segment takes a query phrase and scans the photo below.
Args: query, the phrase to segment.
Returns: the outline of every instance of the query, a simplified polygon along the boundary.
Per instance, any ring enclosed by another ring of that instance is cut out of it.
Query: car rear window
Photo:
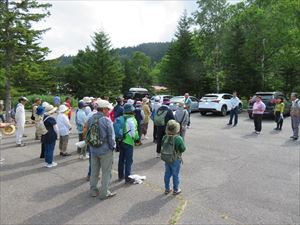
[[[260,95],[262,99],[262,101],[269,101],[273,99],[273,95],[271,94],[263,94],[265,95]],[[256,96],[257,95],[253,96],[252,100],[255,101]]]
[[[171,100],[171,102],[180,102],[184,100],[184,99],[183,95],[182,97],[173,97]]]
[[[205,95],[206,96],[202,97],[203,100],[207,100],[216,99],[219,97],[216,95]]]

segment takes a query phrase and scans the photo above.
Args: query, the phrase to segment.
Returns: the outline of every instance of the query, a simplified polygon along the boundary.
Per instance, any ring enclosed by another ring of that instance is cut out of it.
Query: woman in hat
[[[42,137],[42,142],[45,146],[45,167],[49,168],[57,166],[57,162],[53,162],[53,157],[55,146],[56,141],[58,136],[58,131],[56,119],[51,116],[56,112],[57,108],[52,105],[48,104],[45,108],[44,124],[48,132],[44,135]]]
[[[68,153],[67,154],[67,149],[69,137],[70,130],[72,129],[72,126],[66,114],[64,113],[69,109],[64,105],[60,105],[59,107],[57,119],[57,124],[59,132],[60,137],[59,139],[59,143],[60,155],[63,156],[69,156],[72,154]]]
[[[144,119],[142,127],[142,131],[141,134],[145,136],[143,137],[147,140],[148,139],[147,134],[148,126],[150,118],[151,111],[150,110],[149,103],[149,99],[145,97],[145,98],[142,99],[143,104],[142,105],[142,109],[144,113]]]
[[[42,120],[43,122],[43,118],[45,111],[45,107],[41,106],[38,106],[36,110],[35,124],[36,128],[36,133],[37,135],[42,137],[43,133],[43,128],[42,130],[40,124],[41,122]],[[44,156],[45,150],[45,146],[41,139],[40,138],[41,144],[41,151],[40,158],[45,158]]]
[[[178,157],[177,158],[174,162],[170,163],[165,162],[165,171],[164,176],[165,190],[165,194],[169,194],[172,190],[170,188],[170,178],[173,177],[173,195],[176,195],[181,193],[181,189],[179,187],[179,176],[181,161],[181,157],[182,153],[186,150],[186,147],[184,141],[181,136],[178,135],[178,134],[180,130],[180,125],[174,120],[169,120],[167,124],[166,130],[166,134],[163,138],[163,143],[162,156],[161,154],[162,160],[164,155],[163,156],[164,149],[167,145],[171,145],[171,147],[175,151],[176,151]]]
[[[184,102],[180,102],[179,104],[178,102],[178,107],[176,111],[174,116],[177,123],[178,122],[180,125],[180,136],[184,139],[187,127],[189,120],[189,114],[187,110],[183,107],[185,106]]]
[[[142,145],[141,139],[142,133],[142,129],[143,123],[145,116],[144,111],[142,109],[142,103],[141,101],[137,101],[135,106],[136,106],[134,111],[136,122],[137,120],[137,126],[139,138],[135,143],[136,146],[138,146]]]

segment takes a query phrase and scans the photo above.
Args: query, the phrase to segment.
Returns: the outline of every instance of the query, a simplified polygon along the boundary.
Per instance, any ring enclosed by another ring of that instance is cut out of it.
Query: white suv
[[[232,107],[230,103],[230,100],[233,96],[230,94],[224,93],[220,93],[222,94],[207,94],[200,99],[199,106],[199,110],[201,114],[202,115],[206,115],[207,112],[219,113],[223,116],[226,116],[228,111],[230,111]],[[242,102],[240,101],[239,105],[239,109],[242,110]]]

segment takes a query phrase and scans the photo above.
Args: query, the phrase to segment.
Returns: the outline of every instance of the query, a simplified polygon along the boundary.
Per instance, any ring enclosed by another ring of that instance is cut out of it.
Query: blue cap
[[[78,104],[78,108],[80,108],[80,109],[87,106],[83,101],[79,101]]]
[[[38,106],[36,110],[36,114],[39,115],[39,116],[44,114],[45,112],[45,107],[41,106]]]
[[[130,113],[134,112],[135,108],[132,104],[126,103],[124,106],[124,113]]]

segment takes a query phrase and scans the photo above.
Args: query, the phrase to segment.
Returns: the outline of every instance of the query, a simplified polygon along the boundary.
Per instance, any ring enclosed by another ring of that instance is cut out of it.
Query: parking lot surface
[[[81,161],[76,154],[75,144],[78,138],[74,128],[71,133],[68,149],[73,155],[65,158],[59,157],[58,144],[56,144],[55,159],[59,166],[48,169],[42,167],[43,161],[39,159],[40,149],[40,143],[34,140],[34,127],[25,129],[27,146],[23,148],[15,148],[15,137],[4,137],[1,149],[1,157],[5,158],[5,162],[1,164],[0,185],[1,200],[0,205],[0,224],[183,224],[300,224],[300,203],[299,181],[300,141],[294,142],[288,138],[291,136],[290,118],[286,118],[281,132],[273,130],[275,123],[269,119],[263,121],[263,129],[260,135],[253,134],[253,121],[248,119],[248,115],[244,113],[240,115],[238,126],[233,128],[226,126],[229,118],[212,115],[202,116],[196,112],[192,116],[192,123],[186,134],[186,141],[187,149],[183,156],[183,163],[180,176],[182,195],[175,197],[171,195],[165,196],[163,179],[164,167],[163,162],[156,157],[155,146],[152,142],[152,124],[150,124],[149,139],[140,147],[135,147],[134,154],[133,172],[147,177],[146,183],[139,185],[126,185],[122,182],[117,181],[116,169],[118,158],[118,153],[114,154],[114,169],[112,179],[111,190],[117,192],[116,197],[103,201],[88,196],[89,183],[84,180],[87,174],[88,160]]]

